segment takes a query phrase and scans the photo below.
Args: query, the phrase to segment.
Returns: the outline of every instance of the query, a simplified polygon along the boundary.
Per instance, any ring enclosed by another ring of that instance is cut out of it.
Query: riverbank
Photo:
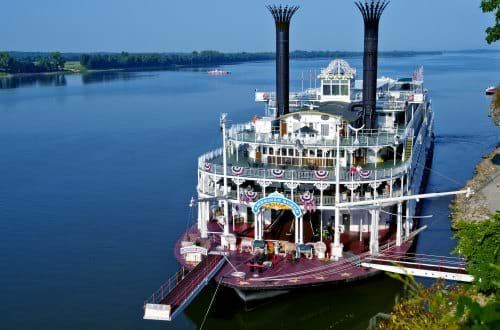
[[[276,55],[272,52],[254,52],[224,53],[215,51],[206,50],[201,52],[195,51],[188,53],[130,53],[126,52],[116,53],[72,53],[16,52],[0,52],[0,56],[4,57],[3,63],[9,63],[0,67],[0,71],[8,73],[11,77],[21,74],[42,74],[81,73],[105,70],[173,70],[182,68],[213,67],[253,62],[274,60]],[[302,59],[345,58],[359,58],[363,56],[363,52],[349,51],[308,51],[296,50],[289,53],[292,60]],[[442,55],[443,51],[387,51],[380,52],[379,57],[389,57],[393,58],[410,57],[421,55]],[[45,65],[48,70],[43,70]]]
[[[456,223],[462,221],[471,222],[484,221],[491,218],[491,214],[500,210],[500,146],[497,146],[492,152],[484,156],[475,169],[475,174],[473,178],[467,182],[465,186],[474,190],[474,194],[468,198],[464,195],[457,195],[451,204],[451,211],[450,215],[453,228]]]

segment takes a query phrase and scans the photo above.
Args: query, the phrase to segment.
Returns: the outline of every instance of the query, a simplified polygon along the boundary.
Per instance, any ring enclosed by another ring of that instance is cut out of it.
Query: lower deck
[[[222,230],[217,222],[211,220],[209,224],[212,234],[210,239],[204,242],[207,249],[225,255],[228,261],[214,278],[223,285],[245,291],[262,290],[281,290],[302,287],[356,281],[376,274],[380,271],[362,267],[361,262],[370,256],[368,240],[371,233],[347,232],[340,235],[344,250],[342,258],[335,260],[330,257],[330,239],[325,239],[326,250],[321,253],[315,250],[313,241],[304,240],[311,247],[310,253],[296,253],[295,244],[287,240],[270,239],[266,238],[266,246],[258,254],[242,242],[251,239],[254,231],[252,224],[236,224],[233,233],[237,238],[235,251],[220,249],[220,234]],[[393,225],[379,231],[379,254],[387,253],[404,255],[413,245],[414,233],[405,239],[399,247],[395,245],[396,231]],[[189,263],[179,252],[182,244],[182,240],[177,243],[176,256],[183,265],[189,268],[195,267],[196,263]],[[183,238],[189,240],[198,239],[199,235],[197,228],[193,226]],[[309,239],[315,239],[312,234]]]

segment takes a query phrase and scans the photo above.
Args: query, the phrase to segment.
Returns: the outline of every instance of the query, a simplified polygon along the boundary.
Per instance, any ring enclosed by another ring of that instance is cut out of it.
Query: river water
[[[174,242],[194,219],[187,204],[195,192],[197,155],[221,144],[218,120],[220,112],[227,112],[232,122],[248,121],[255,114],[263,114],[261,106],[253,102],[253,89],[272,90],[274,83],[274,62],[261,62],[226,66],[233,73],[226,77],[212,77],[200,70],[149,72],[105,72],[80,75],[25,77],[0,80],[0,295],[1,329],[193,329],[200,326],[215,288],[210,285],[172,324],[142,320],[142,303],[178,266],[173,256]],[[462,188],[478,160],[499,141],[498,132],[487,115],[489,99],[483,95],[485,88],[500,81],[500,53],[449,53],[440,55],[380,59],[379,74],[396,77],[408,76],[420,65],[424,65],[426,85],[433,99],[436,139],[434,162],[427,190],[438,191]],[[388,312],[402,289],[401,284],[384,275],[368,281],[350,286],[307,290],[280,297],[260,306],[244,306],[230,290],[220,290],[204,325],[206,329],[240,328],[249,329],[285,328],[298,329],[366,329],[369,318],[378,312]],[[424,202],[423,213],[434,217],[422,221],[430,227],[422,233],[416,246],[417,252],[447,255],[454,248],[447,211],[450,197]],[[300,72],[328,65],[328,59],[291,61],[291,73],[293,89],[300,89]],[[348,61],[362,73],[361,58],[355,58]]]

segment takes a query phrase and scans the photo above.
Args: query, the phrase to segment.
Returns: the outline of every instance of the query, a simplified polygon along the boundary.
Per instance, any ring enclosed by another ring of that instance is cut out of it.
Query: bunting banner
[[[241,201],[246,202],[254,202],[258,197],[258,193],[251,190],[249,190],[244,192],[243,191],[241,198],[242,196]]]
[[[306,191],[304,194],[300,195],[299,194],[299,199],[304,208],[306,212],[312,212],[316,210],[316,207],[314,197],[309,191]]]
[[[239,166],[233,166],[232,165],[231,170],[233,174],[234,175],[239,176],[243,174],[244,170],[244,168]]]
[[[272,175],[276,178],[282,178],[284,176],[285,172],[284,170],[280,169],[271,169],[270,171],[271,175]]]
[[[207,162],[205,162],[204,165],[204,170],[210,172],[212,168],[212,164]]]
[[[369,178],[371,176],[371,172],[370,170],[366,170],[360,169],[358,172],[359,176],[362,178]]]
[[[317,179],[322,180],[324,180],[328,178],[329,172],[324,170],[316,170],[315,172],[314,170],[314,175]]]

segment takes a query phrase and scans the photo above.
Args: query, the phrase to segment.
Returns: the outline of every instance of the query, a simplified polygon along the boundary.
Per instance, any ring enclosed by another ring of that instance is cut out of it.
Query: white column
[[[363,219],[364,218],[360,217],[359,228],[359,233],[360,233],[359,237],[359,241],[362,242],[363,238]]]
[[[242,183],[243,185],[244,179],[238,178],[234,178],[233,181],[237,186],[237,200],[238,208],[242,207],[241,206],[241,199],[240,195],[241,191],[240,187]],[[234,225],[235,227],[234,220],[234,214],[233,217],[233,232],[234,230]],[[240,210],[238,213],[242,211],[239,209]]]
[[[223,140],[223,172],[224,194],[224,198],[226,198],[224,201],[224,235],[229,235],[229,208],[228,193],[227,170],[227,161],[226,130],[225,126],[227,114],[221,114],[220,122],[222,130]]]
[[[402,204],[400,201],[397,205],[397,223],[396,242],[396,246],[401,246],[402,240]]]
[[[323,219],[323,207],[324,203],[323,198],[323,191],[329,187],[329,184],[321,182],[322,183],[317,183],[316,182],[315,187],[320,190],[320,241],[323,242],[322,237]]]
[[[259,217],[259,213],[254,213],[254,239],[256,240],[260,239],[258,238],[259,234],[259,227],[258,229],[259,220],[258,222]]]
[[[406,213],[405,226],[405,238],[408,238],[410,234],[410,221],[411,217],[410,210],[410,205],[411,201],[407,201]]]
[[[323,222],[323,189],[321,189],[320,192],[320,232],[319,230],[320,238],[320,242],[324,241],[322,240]]]
[[[299,221],[298,217],[295,216],[294,221],[295,231],[294,229],[295,235],[295,244],[299,244]]]
[[[201,223],[200,232],[201,238],[208,238],[208,230],[207,226],[209,218],[208,212],[207,211],[208,207],[208,202],[201,202],[197,205],[200,211],[201,219]]]
[[[299,235],[298,242],[299,244],[303,244],[303,215],[299,217]]]
[[[266,187],[272,184],[272,181],[268,180],[265,180],[265,178],[262,180],[258,180],[257,182],[261,187],[263,192],[263,196],[261,197],[266,197]]]
[[[336,176],[335,199],[335,223],[334,240],[334,244],[332,253],[332,257],[337,258],[342,257],[342,252],[343,248],[340,243],[339,221],[340,215],[340,211],[338,205],[340,202],[340,125],[337,125],[336,130],[337,128],[336,135]]]
[[[298,188],[299,187],[299,183],[292,181],[290,182],[285,182],[285,186],[290,189],[291,193],[291,198],[290,198],[293,202],[294,198],[294,190]]]
[[[259,231],[259,239],[262,240],[264,239],[264,214],[262,211],[260,216]]]
[[[335,222],[334,226],[335,226],[334,236],[334,240],[332,253],[332,257],[334,258],[338,258],[342,257],[343,250],[343,246],[340,242],[340,217],[341,215],[339,207],[335,207]]]
[[[376,209],[371,211],[372,218],[371,221],[371,225],[370,246],[370,251],[371,255],[377,255],[379,250],[378,224],[379,220],[379,211],[380,210]]]
[[[202,210],[200,202],[199,202],[196,204],[197,208],[197,228],[201,233],[202,224],[203,220],[201,210]]]

